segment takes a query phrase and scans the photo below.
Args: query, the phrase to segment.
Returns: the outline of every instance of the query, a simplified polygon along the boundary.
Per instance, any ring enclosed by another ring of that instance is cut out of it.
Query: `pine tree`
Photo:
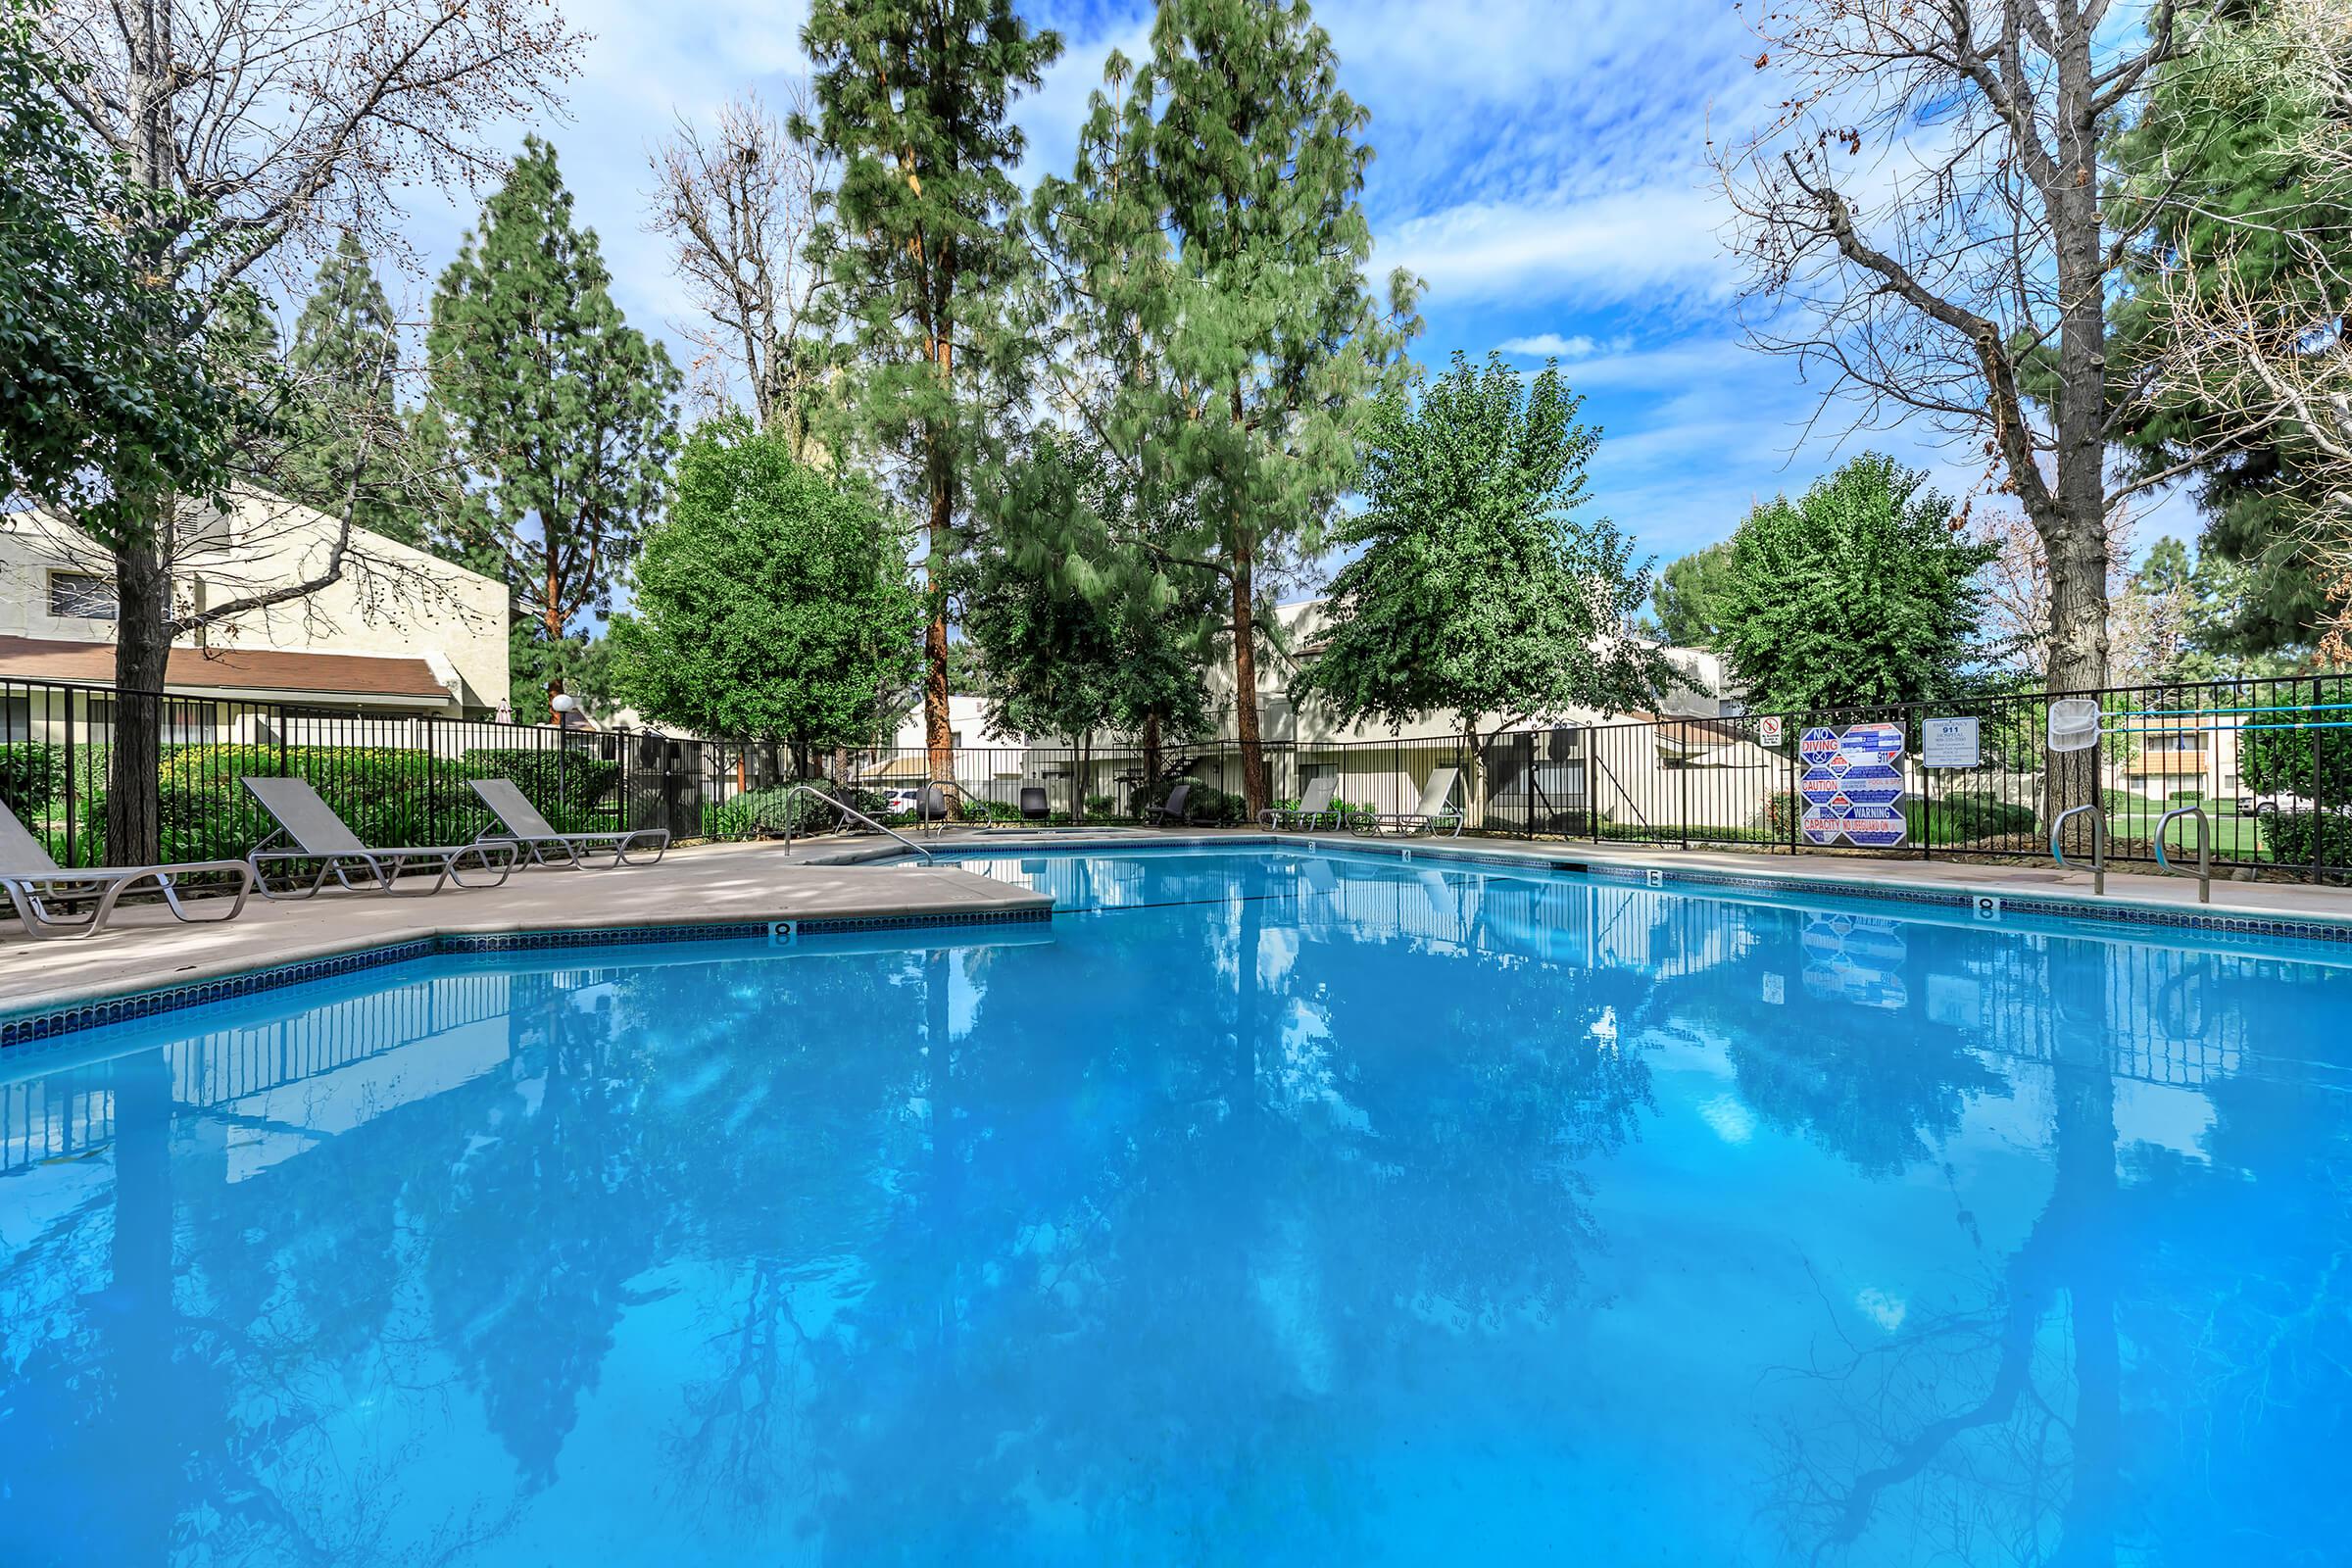
[[[2145,204],[2153,223],[2132,252],[2110,307],[2110,359],[2119,386],[2132,388],[2168,341],[2164,292],[2150,284],[2193,258],[2202,287],[2210,287],[2225,267],[2245,296],[2288,302],[2299,323],[2352,313],[2352,220],[2316,162],[2314,129],[2329,106],[2276,89],[2254,20],[2269,0],[2233,0],[2189,52],[2159,69],[2145,110],[2113,139],[2112,157],[2120,172],[2110,204],[2126,223]],[[2134,416],[2118,433],[2127,461],[2149,473],[2191,462],[2189,485],[2205,519],[2204,555],[2252,568],[2252,576],[2216,652],[2256,655],[2309,648],[2325,613],[2327,596],[2295,517],[2325,491],[2276,424],[2247,434],[2221,398],[2175,397],[2155,405],[2119,395],[2117,403]],[[2337,352],[2325,333],[2312,335],[2311,352]]]
[[[536,623],[530,636],[515,638],[517,686],[544,686],[551,699],[564,689],[556,652],[576,646],[578,622],[610,611],[612,588],[661,504],[666,467],[677,447],[674,399],[680,379],[662,349],[626,324],[611,298],[596,234],[573,226],[571,195],[562,185],[554,148],[533,137],[444,274],[433,302],[427,351],[436,436],[470,479],[455,530],[470,558],[509,583],[516,616]]]
[[[362,243],[347,229],[316,274],[312,293],[297,318],[287,356],[290,403],[285,445],[272,466],[276,486],[289,497],[341,515],[348,496],[354,523],[385,537],[420,547],[428,537],[427,473],[419,470],[411,424],[397,403],[398,320]]]
[[[1198,569],[1161,570],[1127,547],[1129,498],[1099,445],[1085,434],[1047,428],[1033,432],[1004,473],[986,532],[954,573],[963,631],[985,670],[992,727],[1003,733],[1066,737],[1083,754],[1092,735],[1108,730],[1147,737],[1146,774],[1157,780],[1159,735],[1200,733],[1209,723],[1205,677],[1221,585]]]
[[[951,776],[953,742],[948,710],[948,564],[957,553],[976,466],[998,416],[1018,396],[1017,372],[1028,343],[1006,318],[1029,253],[1011,221],[1020,196],[1012,175],[1025,142],[1006,118],[1010,104],[1061,52],[1058,34],[1031,31],[1005,0],[817,0],[802,37],[814,68],[817,124],[795,123],[795,135],[814,135],[843,164],[832,223],[820,227],[814,241],[851,329],[859,363],[851,370],[853,414],[864,443],[903,460],[905,492],[927,531],[924,706],[926,742],[935,773]]]
[[[1038,220],[1064,262],[1060,308],[1079,362],[1099,374],[1078,404],[1136,490],[1135,515],[1165,530],[1133,542],[1160,563],[1208,569],[1220,580],[1237,675],[1236,717],[1250,812],[1264,808],[1266,792],[1255,677],[1263,594],[1317,550],[1340,494],[1355,479],[1357,435],[1375,401],[1403,371],[1415,283],[1394,273],[1384,314],[1363,278],[1372,241],[1359,199],[1370,149],[1360,138],[1368,118],[1337,85],[1337,56],[1302,0],[1164,0],[1152,24],[1152,53],[1114,104],[1129,66],[1116,55],[1083,134],[1074,177],[1041,183]]]

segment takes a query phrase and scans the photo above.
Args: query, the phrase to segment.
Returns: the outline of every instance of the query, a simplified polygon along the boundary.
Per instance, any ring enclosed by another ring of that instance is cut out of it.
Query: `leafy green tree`
[[[915,678],[922,607],[898,537],[877,499],[860,480],[834,477],[796,460],[788,431],[759,432],[738,416],[698,427],[680,457],[668,517],[648,535],[633,576],[633,610],[611,624],[617,692],[649,718],[715,736],[771,738],[805,750],[872,744],[879,706]]]
[[[120,171],[84,146],[59,94],[88,76],[42,47],[35,35],[36,8],[20,0],[0,0],[0,488],[78,514],[103,535],[119,499],[175,486],[209,491],[220,475],[227,412],[209,384],[202,354],[150,328],[180,307],[141,270],[113,218],[134,205]]]
[[[316,274],[313,291],[298,317],[286,355],[290,398],[285,444],[272,466],[272,477],[282,494],[340,515],[348,502],[356,525],[415,547],[426,545],[432,517],[433,475],[417,452],[409,417],[399,406],[397,380],[400,368],[399,322],[360,239],[347,229]]]
[[[842,163],[832,220],[812,236],[856,347],[849,410],[862,443],[901,460],[908,499],[927,530],[924,704],[926,743],[935,773],[952,774],[953,736],[949,712],[948,566],[961,548],[975,466],[1011,399],[1030,341],[1008,325],[1008,310],[1029,255],[1011,221],[1021,197],[1013,176],[1025,140],[1007,118],[1010,105],[1061,53],[1058,34],[1031,31],[1007,0],[815,0],[802,41],[813,65],[817,124],[794,122],[793,135],[816,140]]]
[[[2321,124],[2344,107],[2282,83],[2263,23],[2275,0],[2235,0],[2198,34],[2195,47],[2158,68],[2145,109],[2112,138],[2110,155],[2119,172],[2111,206],[2127,225],[2144,209],[2149,227],[2128,254],[2122,283],[2110,294],[2110,363],[2119,385],[2132,388],[2165,354],[2184,268],[2192,270],[2195,299],[2207,299],[2227,278],[2240,297],[2267,302],[2288,339],[2304,336],[2299,328],[2352,312],[2352,208],[2320,160]],[[2241,655],[2299,651],[2312,645],[2325,618],[2327,595],[2297,517],[2325,499],[2326,482],[2298,447],[2291,425],[2239,418],[2222,388],[2170,384],[2163,397],[2116,399],[2128,416],[2118,432],[2127,464],[2143,473],[2186,466],[2192,493],[2205,518],[2204,554],[2252,569],[2214,652]],[[2304,353],[2342,353],[2332,334],[2310,333]]]
[[[1129,503],[1114,467],[1086,436],[1048,428],[1034,433],[1020,461],[1010,466],[990,527],[957,574],[963,628],[987,672],[993,728],[1005,733],[1068,737],[1083,751],[1089,737],[1101,731],[1196,733],[1209,727],[1205,673],[1213,646],[1216,583],[1199,570],[1163,574],[1123,549],[1115,522]]]
[[[1357,478],[1359,433],[1378,396],[1401,377],[1416,284],[1403,272],[1392,273],[1385,313],[1366,282],[1372,236],[1361,208],[1367,114],[1339,87],[1337,55],[1303,0],[1162,0],[1152,27],[1152,55],[1137,69],[1115,54],[1082,133],[1074,175],[1041,182],[1035,209],[1055,264],[1061,329],[1090,379],[1072,397],[1138,497],[1132,544],[1165,566],[1207,570],[1221,582],[1236,675],[1236,717],[1249,811],[1262,810],[1267,793],[1255,684],[1262,594],[1320,549],[1339,498]]]
[[[515,615],[537,621],[540,636],[523,646],[554,650],[565,645],[585,617],[609,612],[612,589],[660,507],[666,466],[676,448],[674,396],[680,379],[662,348],[626,324],[607,290],[610,280],[594,230],[576,228],[552,146],[532,136],[441,279],[433,302],[427,349],[436,434],[470,482],[453,529],[468,560],[509,583]],[[515,671],[517,687],[542,685],[550,700],[563,690],[560,669],[545,662]]]
[[[1722,602],[1731,571],[1732,546],[1724,540],[1669,563],[1659,573],[1652,590],[1652,603],[1664,640],[1673,646],[1711,649],[1717,647],[1723,631]]]
[[[1983,643],[1984,591],[1978,574],[1996,552],[1958,531],[1953,503],[1886,456],[1871,454],[1854,459],[1792,501],[1784,496],[1756,507],[1733,536],[1732,569],[1723,599],[1725,654],[1751,709],[1766,711],[1870,709],[1949,697],[1968,686],[1971,669],[1995,656]]]
[[[1653,646],[1633,634],[1633,614],[1652,590],[1648,567],[1633,564],[1630,545],[1606,519],[1579,520],[1571,514],[1585,503],[1585,469],[1600,435],[1576,421],[1581,404],[1551,364],[1529,385],[1496,354],[1477,368],[1458,351],[1447,373],[1427,387],[1417,406],[1396,393],[1379,404],[1366,442],[1363,512],[1341,526],[1336,543],[1361,552],[1332,581],[1322,647],[1297,685],[1345,719],[1402,724],[1434,713],[1452,712],[1475,754],[1496,733],[1538,716],[1590,708],[1614,712],[1646,705],[1677,678]]]

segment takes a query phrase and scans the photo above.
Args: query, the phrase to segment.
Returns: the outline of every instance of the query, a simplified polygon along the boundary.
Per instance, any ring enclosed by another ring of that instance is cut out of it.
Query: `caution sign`
[[[1898,723],[1873,723],[1852,726],[1841,732],[1826,728],[1810,728],[1800,737],[1799,756],[1805,766],[1796,786],[1805,806],[1799,827],[1808,842],[1826,847],[1843,841],[1859,847],[1889,848],[1904,842],[1908,823],[1899,808],[1905,785],[1898,762],[1904,749],[1904,732]]]

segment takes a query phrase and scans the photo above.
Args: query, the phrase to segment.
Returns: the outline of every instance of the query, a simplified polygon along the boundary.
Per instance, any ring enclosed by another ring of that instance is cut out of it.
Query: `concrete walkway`
[[[25,1011],[63,1002],[92,1000],[431,936],[861,916],[976,914],[1051,907],[1048,896],[951,866],[909,864],[815,865],[771,844],[728,844],[675,850],[657,866],[568,871],[517,870],[502,888],[447,889],[430,896],[325,893],[305,902],[271,902],[255,895],[235,921],[180,924],[160,906],[123,906],[101,933],[85,939],[33,941],[10,918],[0,939],[0,1012]]]

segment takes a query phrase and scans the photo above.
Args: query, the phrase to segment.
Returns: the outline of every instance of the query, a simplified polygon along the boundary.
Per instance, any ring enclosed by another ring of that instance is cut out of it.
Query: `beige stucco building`
[[[310,508],[259,491],[242,491],[224,513],[203,502],[189,505],[173,561],[173,597],[183,613],[197,612],[326,576],[341,544],[343,569],[337,580],[296,599],[252,609],[176,639],[168,664],[167,692],[192,701],[172,706],[177,727],[202,730],[211,721],[201,699],[216,699],[224,729],[237,703],[276,703],[377,714],[445,717],[490,717],[509,702],[508,591],[504,584],[424,552],[338,521]],[[71,525],[36,510],[0,514],[0,683],[11,685],[11,712],[29,704],[41,683],[112,684],[115,603],[109,553]]]

